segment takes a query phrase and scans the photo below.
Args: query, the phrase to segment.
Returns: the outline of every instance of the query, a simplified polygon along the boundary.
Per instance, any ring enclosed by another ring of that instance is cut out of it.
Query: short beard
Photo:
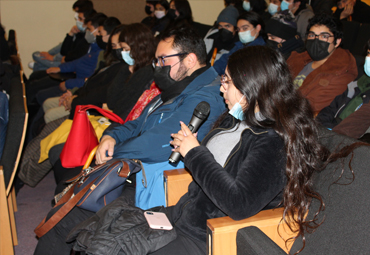
[[[184,79],[186,76],[187,78],[187,73],[189,69],[186,69],[186,66],[181,62],[180,61],[180,66],[176,74],[175,75],[174,80],[176,81],[180,81]]]

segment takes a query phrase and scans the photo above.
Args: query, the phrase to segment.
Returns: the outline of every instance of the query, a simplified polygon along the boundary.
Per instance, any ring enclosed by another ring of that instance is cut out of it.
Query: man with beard
[[[215,70],[206,65],[206,54],[204,42],[196,33],[188,28],[183,28],[166,32],[159,43],[156,52],[154,81],[162,92],[158,97],[154,98],[150,104],[145,108],[138,119],[118,126],[111,126],[105,131],[96,154],[96,164],[101,164],[113,158],[128,158],[141,160],[145,170],[148,190],[156,196],[164,199],[163,184],[163,178],[158,177],[165,170],[183,167],[182,161],[176,166],[169,164],[168,160],[172,148],[169,143],[171,139],[171,133],[176,133],[180,126],[180,121],[187,122],[191,119],[194,109],[200,102],[205,101],[211,106],[210,114],[198,131],[198,138],[201,142],[217,118],[226,109],[223,100],[219,92],[220,80]],[[64,242],[69,231],[76,225],[95,213],[76,207],[52,229],[39,239],[35,254],[69,254],[72,244]],[[126,184],[122,195],[129,199],[133,202],[135,194],[134,189],[142,185],[141,181],[137,181],[135,186],[135,179],[140,180],[141,176],[137,174],[130,177],[133,183]],[[151,204],[142,205],[141,201],[136,201],[136,205],[143,208],[154,206]],[[153,187],[161,186],[162,190],[153,191]],[[52,215],[60,207],[56,207],[48,215]],[[69,170],[63,169],[67,176]]]

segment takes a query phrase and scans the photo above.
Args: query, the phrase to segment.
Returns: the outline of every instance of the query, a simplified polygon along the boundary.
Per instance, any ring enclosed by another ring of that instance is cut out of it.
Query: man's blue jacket
[[[209,116],[206,121],[200,128],[198,132],[198,140],[202,140],[209,131],[212,125],[225,109],[225,105],[219,90],[220,82],[219,77],[215,70],[211,67],[194,79],[185,89],[182,93],[173,100],[161,105],[154,111],[148,115],[148,112],[154,104],[160,103],[160,96],[156,97],[143,111],[140,117],[133,121],[127,122],[123,125],[118,126],[107,129],[103,134],[113,137],[116,141],[113,158],[123,158],[138,159],[146,163],[155,163],[168,161],[172,148],[169,143],[171,139],[171,133],[177,133],[180,128],[180,120],[187,124],[192,117],[194,109],[200,102],[205,101],[209,103],[211,107]]]
[[[247,44],[243,44],[243,43],[239,41],[235,43],[235,45],[227,54],[223,54],[214,64],[214,68],[219,75],[221,75],[225,73],[225,71],[229,57],[236,51],[245,47],[254,46],[261,46],[265,45],[265,42],[261,36],[259,36],[253,41]]]
[[[90,46],[90,51],[82,57],[77,59],[73,61],[67,62],[60,65],[59,66],[61,73],[74,72],[76,73],[76,78],[67,80],[65,83],[67,89],[71,89],[75,87],[82,87],[86,78],[90,77],[94,72],[96,67],[99,54],[102,49],[96,43],[92,43]]]

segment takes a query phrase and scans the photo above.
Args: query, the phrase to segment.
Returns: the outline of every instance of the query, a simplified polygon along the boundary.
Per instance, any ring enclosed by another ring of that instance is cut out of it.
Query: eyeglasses
[[[328,41],[330,37],[334,37],[335,36],[328,34],[330,33],[325,32],[321,33],[318,35],[317,35],[313,32],[308,32],[306,36],[307,39],[309,40],[313,40],[317,38],[321,41],[327,42]]]
[[[221,85],[225,86],[223,85],[229,85],[230,83],[231,81],[232,83],[232,79],[228,79],[228,78],[224,73],[223,76],[222,74],[220,79]]]
[[[153,68],[155,68],[158,63],[160,67],[166,66],[165,65],[165,59],[170,57],[181,56],[189,54],[190,53],[185,52],[183,53],[179,53],[171,55],[163,56],[156,58],[152,61]],[[180,61],[182,60],[181,58]]]

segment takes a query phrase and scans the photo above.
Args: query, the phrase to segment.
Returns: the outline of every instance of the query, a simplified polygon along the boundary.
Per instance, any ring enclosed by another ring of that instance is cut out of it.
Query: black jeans
[[[39,239],[34,255],[69,255],[71,252],[74,243],[66,243],[66,238],[71,230],[77,225],[95,214],[94,212],[89,211],[82,209],[78,207],[75,207],[47,233]],[[135,195],[136,175],[132,175],[129,179],[133,182],[131,183],[126,183],[123,190],[122,195],[130,199],[130,203],[134,204],[135,199]],[[49,218],[63,205],[61,205],[49,211],[47,218]]]

